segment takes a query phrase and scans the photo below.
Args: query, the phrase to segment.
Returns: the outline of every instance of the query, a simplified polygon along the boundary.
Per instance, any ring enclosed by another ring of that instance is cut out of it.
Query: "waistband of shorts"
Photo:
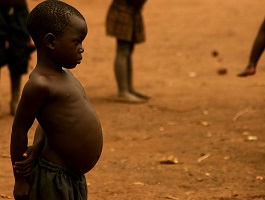
[[[79,175],[75,173],[69,169],[65,167],[51,162],[43,158],[39,158],[39,160],[38,165],[42,168],[46,169],[52,172],[61,173],[71,177],[71,178],[78,179],[82,180],[84,176],[85,175]]]

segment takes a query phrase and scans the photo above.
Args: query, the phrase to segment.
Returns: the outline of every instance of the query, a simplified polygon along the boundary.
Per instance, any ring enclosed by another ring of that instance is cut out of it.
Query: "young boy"
[[[113,0],[108,12],[107,16],[106,25],[106,34],[117,38],[117,46],[115,62],[114,66],[115,70],[115,74],[118,87],[118,100],[124,102],[135,103],[139,103],[144,102],[150,98],[146,95],[140,93],[134,89],[133,84],[133,76],[132,55],[134,48],[135,44],[140,43],[145,41],[145,36],[143,19],[142,14],[142,8],[146,0]]]
[[[39,124],[36,130],[34,144],[35,152],[40,152],[39,160],[27,178],[14,167],[14,175],[15,179],[14,192],[15,199],[45,200],[87,200],[87,186],[84,174],[93,168],[101,155],[103,139],[101,126],[97,116],[91,105],[85,92],[79,81],[70,73],[69,69],[75,68],[77,64],[81,64],[83,49],[82,43],[87,34],[87,26],[84,18],[81,13],[71,6],[60,1],[50,0],[46,0],[36,6],[31,12],[28,17],[27,24],[27,28],[37,48],[37,64],[24,87],[14,120],[12,128],[11,141],[11,158],[13,166],[18,162],[23,160],[23,153],[26,151],[28,142],[27,133],[36,118]]]
[[[265,18],[263,22],[264,23],[262,23],[255,40],[250,54],[249,62],[247,66],[242,72],[237,75],[240,77],[244,77],[252,75],[255,75],[256,71],[256,67],[259,60],[261,56],[264,51],[265,47]]]
[[[35,48],[31,43],[30,36],[26,29],[26,19],[28,15],[28,10],[27,5],[25,0],[0,0],[0,68],[7,64],[9,68],[11,84],[11,91],[10,112],[13,116],[16,110],[20,94],[21,82],[21,78],[23,74],[27,73],[28,63],[30,55]]]

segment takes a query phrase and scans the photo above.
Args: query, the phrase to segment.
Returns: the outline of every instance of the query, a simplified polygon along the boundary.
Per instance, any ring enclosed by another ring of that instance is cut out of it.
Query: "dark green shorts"
[[[33,170],[30,176],[30,183],[31,187],[30,192],[30,200],[87,200],[87,187],[86,180],[84,175],[76,175],[68,169],[59,165],[50,162],[46,160],[41,158],[38,162],[37,166]]]

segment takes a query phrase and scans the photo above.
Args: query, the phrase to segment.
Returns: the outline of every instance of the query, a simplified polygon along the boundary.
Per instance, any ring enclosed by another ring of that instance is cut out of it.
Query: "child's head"
[[[85,21],[84,17],[83,16],[78,10],[73,7],[72,6],[60,1],[54,0],[46,0],[36,6],[30,13],[27,20],[27,28],[37,48],[41,45],[43,41],[46,34],[51,33],[56,36],[62,36],[63,33],[66,27],[68,27],[70,23],[70,17],[75,16]]]

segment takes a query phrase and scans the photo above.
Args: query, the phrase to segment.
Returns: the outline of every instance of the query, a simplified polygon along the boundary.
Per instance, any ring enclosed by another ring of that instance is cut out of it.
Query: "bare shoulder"
[[[49,82],[47,77],[39,74],[37,73],[32,73],[31,75],[30,73],[29,79],[26,83],[24,90],[25,89],[34,90],[34,91],[39,93],[40,92],[44,92],[49,90]]]
[[[22,93],[22,102],[24,99],[27,100],[29,102],[35,101],[36,103],[36,100],[40,101],[40,99],[44,99],[43,100],[49,96],[50,92],[50,85],[48,80],[47,77],[42,75],[38,73],[33,73],[35,72],[31,73],[29,78],[25,85],[23,90]]]
[[[15,125],[19,124],[20,125],[24,123],[27,124],[32,122],[35,118],[47,100],[50,96],[50,86],[45,76],[41,76],[40,74],[33,72],[30,76],[29,80],[26,83],[23,89],[19,104],[17,110],[15,118]]]

